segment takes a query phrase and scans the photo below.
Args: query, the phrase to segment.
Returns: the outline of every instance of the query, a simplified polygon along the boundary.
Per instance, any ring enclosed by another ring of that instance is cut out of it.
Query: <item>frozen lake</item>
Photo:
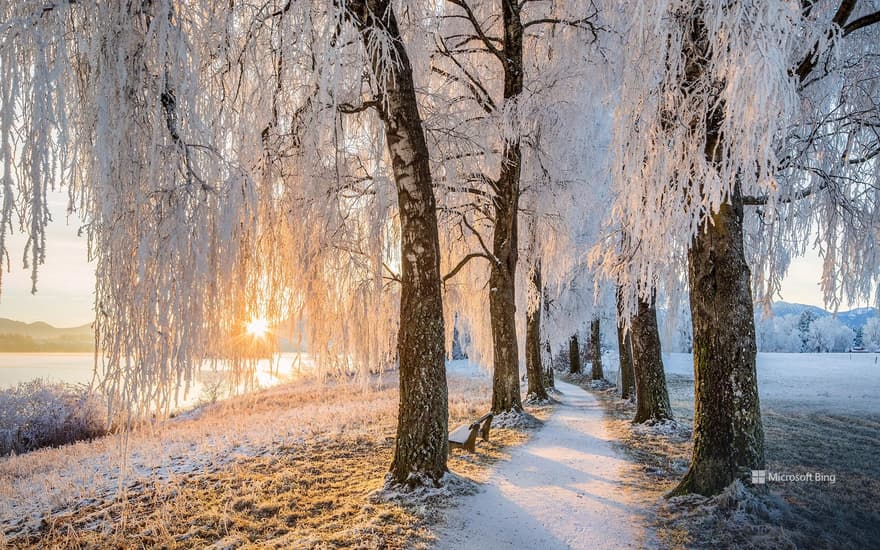
[[[87,384],[92,381],[94,357],[93,353],[0,353],[0,390],[17,384],[39,378],[51,381],[78,384]],[[268,387],[295,378],[300,372],[311,371],[314,366],[307,354],[302,354],[299,361],[297,353],[282,353],[271,359],[261,360],[257,367],[256,380],[260,387]],[[218,374],[209,367],[202,369],[201,379],[205,381],[216,381]],[[198,400],[202,391],[202,385],[197,383],[190,392],[187,401]]]
[[[0,389],[16,385],[20,383],[39,378],[54,381],[88,384],[92,378],[94,355],[90,353],[0,353]]]

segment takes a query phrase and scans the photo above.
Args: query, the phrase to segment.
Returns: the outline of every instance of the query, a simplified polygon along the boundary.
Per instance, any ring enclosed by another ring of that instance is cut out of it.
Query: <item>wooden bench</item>
[[[467,426],[463,425],[449,433],[449,440],[450,448],[462,448],[470,452],[475,452],[476,438],[479,433],[484,441],[488,441],[491,424],[493,417],[493,413],[488,413]]]

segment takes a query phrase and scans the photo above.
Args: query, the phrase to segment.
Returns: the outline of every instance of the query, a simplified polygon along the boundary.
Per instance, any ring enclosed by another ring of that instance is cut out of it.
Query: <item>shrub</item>
[[[45,447],[62,445],[101,436],[107,434],[106,413],[100,399],[86,386],[50,382],[38,379],[19,384],[15,387],[0,391],[0,456],[31,451]]]

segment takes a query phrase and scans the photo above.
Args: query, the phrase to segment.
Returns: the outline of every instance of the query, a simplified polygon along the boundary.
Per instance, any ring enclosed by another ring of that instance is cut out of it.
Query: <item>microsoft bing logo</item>
[[[821,472],[806,472],[790,473],[762,470],[751,470],[751,485],[764,485],[770,482],[774,483],[783,482],[805,482],[810,483],[821,482],[834,484],[836,481],[836,474]]]

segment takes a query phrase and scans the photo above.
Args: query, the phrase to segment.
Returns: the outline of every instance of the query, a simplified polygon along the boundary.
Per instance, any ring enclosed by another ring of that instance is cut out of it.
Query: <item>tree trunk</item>
[[[490,310],[494,357],[492,410],[496,413],[522,410],[519,380],[518,345],[515,327],[515,279],[518,256],[518,218],[522,154],[519,139],[504,140],[500,172],[497,182],[497,192],[493,197],[495,218],[493,240],[493,260],[490,273]],[[522,49],[522,39],[523,29],[520,17],[520,5],[515,2],[502,1],[503,39],[504,98],[505,102],[516,100],[523,90]]]
[[[694,239],[688,253],[688,267],[694,341],[695,408],[694,413],[694,446],[690,469],[673,494],[697,493],[712,496],[751,470],[764,469],[764,442],[756,375],[756,346],[750,272],[744,253],[742,220],[743,214],[741,197],[737,189],[730,203],[723,204]]]
[[[544,384],[544,372],[542,367],[541,338],[540,330],[541,320],[541,294],[542,288],[540,260],[536,260],[531,266],[529,275],[528,300],[526,311],[526,365],[528,384],[527,398],[537,400],[547,400],[548,396]]]
[[[600,319],[597,317],[591,321],[591,380],[600,380],[604,379],[604,376],[602,364],[601,333]]]
[[[756,342],[750,272],[745,257],[743,235],[743,204],[739,185],[734,185],[728,200],[704,220],[688,251],[688,270],[693,333],[694,377],[694,444],[689,472],[671,494],[699,493],[707,496],[717,494],[737,478],[748,474],[749,470],[764,469],[764,441],[756,377]],[[700,78],[711,53],[708,47],[708,31],[698,16],[692,20],[690,40],[683,45],[688,67],[688,78]],[[718,167],[723,162],[722,130],[726,105],[715,100],[706,120],[704,154],[707,161]],[[690,85],[687,78],[682,86]]]
[[[637,314],[631,319],[632,334],[631,334],[637,403],[637,410],[634,422],[641,423],[648,421],[660,421],[673,418],[672,416],[661,353],[661,347],[654,303],[639,299]]]
[[[633,355],[631,337],[631,330],[626,327],[624,315],[622,287],[618,287],[616,295],[617,315],[617,333],[619,354],[620,390],[622,399],[632,399],[635,394],[635,376],[633,364]]]
[[[555,379],[554,370],[552,364],[549,362],[543,372],[545,390],[555,389]]]
[[[545,335],[543,341],[543,362],[546,366],[544,378],[544,385],[546,389],[555,388],[552,348],[549,336]],[[542,306],[543,318],[546,322],[549,318],[549,301],[547,287],[542,288]]]
[[[571,336],[569,343],[569,372],[573,374],[577,374],[581,373],[581,363],[579,346],[577,334]]]
[[[631,399],[634,394],[635,383],[634,376],[632,348],[630,333],[625,327],[623,323],[619,322],[617,328],[617,333],[619,353],[620,389],[622,399]]]
[[[513,272],[507,273],[501,267],[493,267],[490,276],[490,313],[492,329],[494,357],[492,411],[496,414],[511,410],[518,411],[522,410],[519,376],[518,347],[515,326],[515,284]]]
[[[428,152],[415,93],[411,65],[401,39],[395,15],[389,0],[361,0],[348,3],[367,50],[371,42],[389,37],[395,50],[396,64],[384,65],[380,59],[372,58],[372,69],[378,80],[385,83],[379,109],[384,126],[397,189],[401,234],[401,282],[400,321],[397,346],[399,361],[399,414],[394,457],[390,470],[392,482],[409,485],[438,484],[447,470],[448,438],[448,411],[438,229]],[[379,75],[380,71],[391,71],[391,75]]]

